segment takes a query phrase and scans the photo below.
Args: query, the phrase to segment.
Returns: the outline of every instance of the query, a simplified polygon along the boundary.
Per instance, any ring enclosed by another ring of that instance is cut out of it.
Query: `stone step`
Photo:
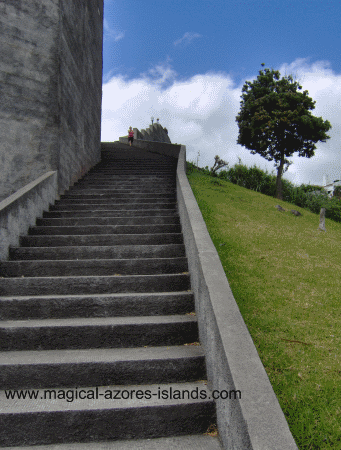
[[[99,171],[102,170],[117,170],[122,168],[135,169],[141,169],[146,166],[156,169],[165,169],[169,170],[171,169],[176,170],[177,165],[177,161],[173,158],[172,160],[165,161],[162,157],[157,159],[151,159],[145,160],[141,158],[134,158],[136,157],[123,160],[125,159],[114,159],[110,158],[110,160],[104,159],[103,158],[102,162],[93,168]]]
[[[50,235],[54,236],[61,235],[81,235],[98,234],[102,235],[107,234],[139,234],[162,233],[181,233],[181,224],[163,224],[159,225],[149,224],[142,224],[140,225],[98,225],[76,226],[37,226],[29,228],[29,236],[38,235]]]
[[[169,192],[173,192],[176,188],[175,182],[169,183],[165,182],[149,183],[138,183],[137,181],[134,183],[114,182],[105,182],[98,180],[98,181],[77,183],[67,191],[70,192],[87,189],[96,190],[112,190],[134,192],[147,192],[151,191],[159,192],[160,190],[164,190]]]
[[[134,439],[99,442],[68,444],[59,444],[51,446],[40,445],[32,447],[33,446],[7,447],[3,447],[2,450],[168,450],[172,449],[181,450],[222,450],[218,437],[209,435],[199,434],[201,435],[188,435],[159,438],[145,439]]]
[[[152,188],[134,187],[129,189],[124,187],[120,188],[116,187],[106,187],[106,185],[100,185],[100,188],[92,187],[82,187],[76,186],[68,190],[65,195],[80,195],[97,194],[104,195],[127,194],[137,193],[146,194],[151,194],[155,193],[160,194],[176,194],[175,188],[171,188],[165,189],[156,187]]]
[[[55,260],[90,259],[117,259],[121,258],[125,259],[138,258],[162,258],[185,257],[185,248],[183,244],[168,244],[164,245],[132,245],[102,246],[86,246],[74,247],[70,246],[60,247],[14,247],[10,248],[10,260]]]
[[[119,177],[126,176],[131,177],[138,176],[142,178],[152,177],[163,178],[169,178],[175,176],[175,170],[161,170],[154,168],[146,168],[142,170],[136,169],[126,169],[96,171],[94,174],[89,174],[84,177],[85,178],[93,176],[99,176],[103,175],[105,177],[114,177],[118,176]]]
[[[156,170],[158,169],[163,170],[175,170],[177,166],[177,162],[175,161],[172,163],[166,162],[161,159],[157,161],[153,160],[145,160],[141,159],[137,160],[129,160],[124,159],[118,160],[116,159],[114,163],[109,164],[101,163],[92,168],[89,172],[97,171],[95,172],[116,170],[121,168],[130,169],[128,170],[137,169],[152,168]]]
[[[105,178],[114,178],[121,179],[125,178],[132,179],[139,177],[143,180],[150,179],[155,179],[159,180],[164,179],[174,179],[176,175],[176,170],[160,170],[153,168],[147,168],[147,167],[143,170],[134,169],[106,170],[91,172],[85,175],[82,179],[94,178],[98,178],[103,176]]]
[[[50,206],[50,211],[62,211],[75,210],[73,211],[81,210],[102,211],[106,210],[119,211],[128,210],[161,209],[167,209],[176,210],[176,203],[173,203],[161,201],[149,203],[148,202],[144,203],[128,203],[130,202],[122,203],[115,203],[99,205],[100,204],[83,204],[79,203],[75,204],[74,203],[64,204],[57,204]]]
[[[2,389],[20,389],[58,387],[71,387],[116,385],[164,383],[175,383],[201,380],[206,377],[204,354],[201,346],[191,345],[132,348],[123,348],[72,350],[49,350],[6,352],[0,353],[0,382]]]
[[[191,291],[177,292],[171,293],[167,292],[159,293],[128,293],[80,295],[41,295],[2,297],[0,299],[0,320],[8,320],[48,319],[57,318],[106,317],[147,316],[186,314],[193,314],[194,308],[194,297]]]
[[[10,262],[0,262],[0,363],[0,382],[3,390],[15,389],[26,397],[6,399],[6,392],[0,392],[0,447],[43,446],[48,450],[59,447],[97,449],[113,445],[123,449],[184,448],[220,449],[218,441],[208,436],[196,436],[216,422],[215,405],[205,383],[206,374],[203,350],[198,343],[198,327],[194,309],[194,300],[176,202],[176,159],[151,153],[150,161],[133,160],[142,157],[141,150],[125,148],[119,159],[103,161],[72,187],[29,230],[29,235],[20,237],[21,248],[10,248]],[[134,398],[119,400],[107,397],[115,391],[123,391]],[[180,395],[171,401],[164,397],[172,390]],[[126,154],[132,155],[130,161],[124,159]],[[43,398],[55,394],[55,399]]]
[[[109,165],[99,165],[95,167],[95,170],[88,172],[94,172],[98,173],[107,172],[114,173],[122,171],[126,171],[131,173],[135,172],[139,174],[143,173],[147,173],[151,170],[157,173],[163,174],[165,172],[170,172],[174,173],[176,166],[174,165],[168,165],[163,163],[159,161],[150,161],[144,162],[142,161],[138,164],[130,164],[122,160],[122,162],[117,161],[113,164]]]
[[[113,174],[117,173],[124,172],[143,174],[148,173],[146,174],[155,173],[161,175],[170,173],[174,175],[176,170],[176,166],[170,167],[164,164],[159,163],[155,164],[146,163],[144,164],[142,163],[137,165],[127,164],[121,166],[120,168],[118,164],[112,167],[99,166],[94,170],[90,170],[87,174],[97,173],[95,174],[106,173]]]
[[[144,182],[155,182],[160,183],[167,182],[174,183],[174,174],[164,175],[158,175],[157,173],[153,174],[148,173],[146,174],[135,174],[135,175],[127,173],[103,174],[94,173],[96,174],[90,174],[83,177],[82,181],[95,180],[100,180],[102,184],[102,182],[110,181],[121,182],[121,181],[130,183],[132,181],[141,183],[139,184],[144,184]]]
[[[88,398],[68,400],[79,390],[58,391],[59,398],[55,399],[7,400],[4,391],[0,395],[2,410],[0,414],[2,426],[0,430],[0,446],[40,445],[81,442],[97,442],[102,440],[139,439],[204,433],[212,423],[216,422],[215,404],[210,398],[211,394],[204,382],[187,383],[152,385],[105,386],[101,388],[91,387],[83,388],[82,398],[85,394]],[[42,391],[42,396],[48,398],[54,394]],[[109,398],[116,395],[124,396],[121,400]],[[172,399],[158,399],[158,395],[172,397]],[[185,399],[173,399],[179,396]],[[191,399],[197,395],[200,399]]]
[[[61,196],[61,200],[89,200],[96,199],[94,200],[102,199],[106,200],[111,199],[131,199],[132,201],[136,199],[171,199],[175,201],[176,196],[175,192],[171,193],[161,193],[157,192],[153,193],[136,192],[132,193],[132,192],[121,193],[117,191],[105,191],[102,193],[94,193],[88,192],[80,191],[79,192],[69,193]]]
[[[111,317],[99,318],[43,319],[20,321],[5,321],[0,324],[0,351],[38,350],[58,350],[111,348],[125,348],[151,346],[164,346],[181,345],[198,341],[198,330],[196,317],[191,315],[179,315],[171,316],[162,316]]]
[[[190,280],[188,274],[164,274],[162,275],[153,275],[99,276],[58,277],[0,278],[0,296],[8,296],[47,295],[68,295],[91,294],[126,293],[177,292],[190,290]]]
[[[102,217],[93,217],[81,218],[77,217],[73,218],[63,218],[37,219],[36,225],[40,227],[45,226],[54,227],[59,226],[78,226],[101,225],[142,225],[151,224],[149,225],[179,224],[180,220],[178,216],[155,216],[125,217]]]
[[[60,260],[14,261],[0,261],[0,277],[55,277],[88,276],[133,275],[175,274],[188,272],[187,257],[176,257],[174,258],[147,258],[125,259],[106,259]]]
[[[142,192],[146,189],[147,190],[154,188],[156,192],[160,189],[165,190],[172,190],[176,189],[176,181],[174,178],[170,179],[158,179],[160,180],[152,179],[148,179],[142,180],[138,178],[134,179],[128,179],[124,178],[120,179],[118,177],[108,178],[106,179],[102,177],[96,178],[83,179],[80,181],[75,183],[70,189],[77,188],[93,188],[97,186],[103,187],[104,185],[108,189],[121,189],[134,190],[139,187],[141,188]]]
[[[164,203],[162,204],[172,203],[176,203],[176,197],[173,195],[166,197],[138,197],[128,196],[124,197],[118,196],[119,197],[114,196],[94,198],[93,196],[80,196],[64,198],[55,202],[55,205],[76,205],[80,204],[95,205],[110,205],[108,206],[119,204],[146,204],[150,203],[155,204]]]
[[[117,234],[89,235],[74,235],[46,236],[42,235],[30,236],[22,236],[20,239],[21,246],[26,247],[40,247],[73,246],[101,246],[124,245],[149,245],[172,244],[183,244],[183,237],[181,233],[165,233],[149,234],[127,234],[123,235]]]
[[[128,186],[134,187],[139,185],[144,188],[150,186],[154,186],[158,188],[162,187],[164,190],[168,187],[176,187],[176,182],[175,177],[159,177],[151,176],[142,178],[137,176],[131,177],[126,176],[122,177],[116,176],[106,176],[90,175],[87,177],[85,177],[75,183],[74,186],[80,186],[84,184],[95,184],[97,183],[103,185],[115,185],[119,187]]]
[[[89,171],[90,172],[96,171],[96,173],[106,172],[113,172],[123,170],[131,171],[135,170],[143,173],[144,171],[152,169],[152,170],[157,171],[159,170],[161,174],[165,171],[174,171],[176,168],[176,164],[169,164],[164,161],[160,160],[151,160],[143,161],[145,160],[133,161],[130,162],[122,159],[123,160],[117,160],[113,163],[109,164],[99,164]]]
[[[102,153],[102,159],[100,163],[94,167],[94,169],[101,168],[115,168],[125,166],[129,167],[135,165],[139,167],[144,164],[152,164],[158,169],[159,165],[168,167],[176,169],[177,165],[177,161],[172,157],[166,157],[162,155],[154,153],[151,158],[145,159],[145,155],[142,156],[135,153],[135,155],[130,149],[128,153],[132,152],[128,159],[126,155],[122,155],[122,158],[117,158],[117,154],[113,159],[112,155]]]
[[[178,213],[176,209],[142,209],[138,210],[107,210],[93,211],[89,210],[65,211],[45,211],[43,214],[43,218],[50,218],[69,217],[73,218],[84,217],[137,217],[146,216],[150,217],[155,216],[174,216],[178,217]]]

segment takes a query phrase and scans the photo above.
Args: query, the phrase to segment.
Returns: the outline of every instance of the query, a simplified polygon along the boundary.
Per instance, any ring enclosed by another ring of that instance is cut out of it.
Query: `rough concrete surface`
[[[48,171],[58,169],[58,181],[59,193],[66,189],[100,160],[100,140],[102,61],[103,0],[85,0],[81,2],[76,0],[10,0],[0,3],[0,78],[1,92],[0,115],[0,163],[1,167],[0,182],[0,201]]]
[[[8,258],[10,246],[17,246],[19,243],[19,235],[27,233],[29,226],[35,225],[36,217],[41,216],[44,210],[48,209],[49,205],[53,203],[57,195],[57,172],[48,172],[36,180],[23,187],[0,203],[0,260],[4,261]]]
[[[6,447],[2,450],[87,450],[221,450],[222,448],[217,437],[212,437],[208,435],[193,435],[189,436],[181,436],[166,438],[144,439],[137,440],[133,439],[124,441],[114,441],[97,443],[65,444],[44,446],[26,447]]]

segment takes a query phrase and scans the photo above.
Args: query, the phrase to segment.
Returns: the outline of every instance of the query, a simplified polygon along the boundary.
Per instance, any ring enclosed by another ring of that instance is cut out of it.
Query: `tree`
[[[269,161],[274,161],[277,169],[276,192],[276,197],[282,200],[282,175],[292,162],[287,159],[297,152],[299,156],[311,158],[316,148],[315,143],[324,142],[331,137],[325,133],[331,128],[331,124],[320,117],[313,116],[311,112],[315,107],[315,103],[309,96],[307,91],[300,92],[302,87],[291,75],[280,78],[280,72],[267,68],[259,71],[257,79],[252,82],[246,81],[242,89],[241,109],[236,118],[239,128],[239,134],[237,142],[250,150],[252,154],[259,154]]]
[[[341,186],[336,186],[333,192],[333,197],[335,197],[339,199],[340,201],[341,197]]]
[[[230,164],[229,163],[223,160],[217,155],[215,157],[215,161],[213,166],[211,167],[210,172],[212,175],[216,175],[218,170],[222,168],[222,167],[226,167]]]

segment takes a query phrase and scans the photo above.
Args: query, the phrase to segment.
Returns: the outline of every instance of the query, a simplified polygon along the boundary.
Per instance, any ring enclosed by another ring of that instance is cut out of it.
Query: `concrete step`
[[[70,246],[60,247],[14,247],[10,248],[10,260],[40,260],[95,259],[117,259],[122,258],[126,259],[135,258],[162,258],[185,257],[185,248],[183,244],[168,244],[164,245],[135,245],[97,246],[84,246],[74,247]]]
[[[139,183],[131,184],[112,182],[110,183],[108,182],[106,183],[98,181],[99,182],[88,182],[80,184],[76,184],[67,191],[71,193],[86,190],[94,190],[99,192],[99,193],[107,191],[126,192],[126,193],[133,192],[144,192],[149,193],[167,191],[164,193],[172,193],[176,188],[175,183],[167,184],[169,183],[153,183],[143,184]]]
[[[100,164],[93,167],[90,171],[112,170],[116,170],[124,168],[132,169],[136,168],[137,169],[142,168],[145,166],[151,167],[156,170],[160,168],[171,169],[176,169],[177,165],[177,161],[173,158],[173,161],[166,162],[162,157],[157,159],[142,159],[144,158],[123,159],[125,158],[108,161],[103,160]]]
[[[137,173],[143,173],[147,171],[154,170],[155,172],[159,171],[161,175],[165,171],[173,171],[177,168],[175,164],[171,164],[167,165],[164,161],[160,160],[148,161],[139,160],[137,165],[134,160],[131,164],[126,160],[122,160],[113,162],[107,165],[101,164],[96,166],[87,173],[97,172],[95,173],[108,172],[113,173],[111,172],[129,171],[127,172],[137,171]]]
[[[96,171],[96,172],[117,170],[122,168],[131,170],[136,169],[143,169],[166,170],[175,170],[177,165],[178,164],[170,164],[165,162],[161,160],[157,161],[139,159],[141,160],[131,160],[129,161],[121,159],[123,160],[116,160],[114,164],[101,164],[97,165],[88,172]]]
[[[81,188],[85,186],[93,187],[97,185],[99,186],[108,187],[108,189],[135,189],[139,187],[143,189],[150,189],[154,188],[158,190],[159,188],[166,189],[175,189],[176,185],[175,179],[159,180],[142,180],[138,178],[129,180],[125,178],[120,180],[119,181],[117,177],[109,178],[105,180],[100,177],[94,178],[83,179],[75,183],[70,189]]]
[[[151,194],[155,193],[162,194],[175,194],[176,192],[175,187],[166,188],[162,185],[163,186],[158,186],[150,187],[146,188],[142,186],[138,187],[138,186],[127,188],[120,186],[115,187],[103,185],[99,185],[99,188],[89,186],[87,187],[75,186],[66,191],[65,195],[99,194],[107,195],[116,194],[133,194],[137,193],[146,194]]]
[[[120,210],[108,210],[92,211],[88,209],[87,210],[67,211],[44,211],[42,218],[46,219],[53,218],[72,218],[76,219],[82,217],[90,218],[91,217],[101,217],[105,218],[114,217],[133,217],[131,218],[140,217],[164,217],[166,216],[179,217],[178,213],[176,209],[136,209],[126,210],[128,209]]]
[[[106,204],[110,205],[115,204],[124,204],[128,203],[130,204],[151,203],[155,204],[162,203],[175,203],[176,199],[174,195],[173,196],[163,197],[143,197],[139,198],[131,196],[121,197],[117,197],[113,196],[106,198],[94,198],[91,196],[81,196],[70,198],[64,198],[55,202],[55,205],[72,205],[79,204],[98,205]]]
[[[117,234],[125,234],[132,235],[130,234],[171,233],[181,233],[181,224],[163,224],[159,225],[149,224],[144,225],[98,225],[76,226],[37,226],[29,228],[29,235],[50,235],[54,236],[61,235],[67,235],[69,236],[74,235]]]
[[[59,444],[51,446],[39,445],[32,448],[31,446],[9,447],[3,447],[2,450],[222,450],[218,437],[207,434],[202,434],[200,435],[191,435],[167,437],[162,438],[140,439],[135,439],[111,441],[70,444]]]
[[[177,315],[173,316],[150,316],[128,317],[84,318],[60,319],[41,319],[21,321],[5,321],[0,324],[0,351],[72,349],[103,348],[125,348],[151,346],[181,345],[198,341],[198,331],[196,317],[191,315]]]
[[[192,291],[170,293],[166,292],[160,293],[129,293],[78,295],[41,295],[2,297],[0,299],[0,320],[22,320],[37,319],[97,317],[153,316],[162,315],[193,314],[194,308],[194,299]]]
[[[43,218],[59,218],[63,217],[68,218],[93,217],[106,217],[104,218],[113,217],[148,217],[171,216],[178,217],[178,213],[176,209],[142,209],[138,210],[103,210],[99,211],[83,210],[71,211],[73,210],[65,211],[53,211],[47,212],[46,210],[43,214]]]
[[[110,172],[120,170],[140,170],[141,172],[152,169],[156,171],[159,170],[160,172],[174,170],[176,169],[176,164],[168,164],[161,160],[157,161],[158,162],[149,160],[145,161],[144,160],[134,161],[129,162],[126,160],[119,161],[115,161],[115,164],[108,165],[100,164],[95,167],[88,172],[96,171],[98,173],[108,171]]]
[[[154,169],[146,168],[145,170],[131,169],[120,170],[110,171],[109,170],[105,171],[97,171],[94,175],[90,174],[84,177],[85,179],[94,177],[98,177],[103,175],[103,177],[110,177],[114,178],[118,177],[122,178],[123,177],[127,177],[132,178],[136,176],[143,178],[160,178],[158,179],[165,178],[170,178],[175,176],[175,170],[165,170],[161,171]]]
[[[158,164],[153,163],[151,164],[141,164],[137,166],[124,164],[121,165],[117,164],[110,166],[112,167],[97,166],[95,172],[98,173],[108,173],[113,174],[120,173],[124,173],[126,172],[132,174],[136,173],[137,174],[145,174],[155,173],[159,175],[163,175],[165,173],[170,173],[174,174],[175,170],[175,167],[171,167],[163,165],[159,166]]]
[[[117,385],[156,383],[175,383],[201,380],[206,377],[204,354],[201,346],[191,345],[180,346],[133,348],[92,349],[80,350],[49,350],[6,352],[0,353],[0,382],[2,389],[18,389],[60,387],[103,386],[112,384]]]
[[[174,216],[151,216],[129,217],[99,217],[77,218],[79,217],[71,218],[61,218],[41,219],[37,219],[36,225],[40,227],[45,226],[53,227],[60,226],[78,226],[101,225],[144,225],[149,224],[151,225],[180,224],[180,220],[178,216],[172,215]]]
[[[157,161],[147,161],[139,160],[138,163],[134,161],[128,163],[127,160],[122,160],[120,161],[115,161],[115,164],[107,165],[102,164],[97,166],[89,171],[90,172],[96,171],[96,173],[106,172],[106,171],[110,172],[120,170],[139,170],[142,172],[149,170],[160,171],[161,174],[164,171],[172,171],[176,170],[176,164],[168,164],[160,160],[156,162]]]
[[[101,259],[65,260],[21,261],[0,261],[0,277],[53,277],[86,276],[123,275],[144,275],[184,273],[188,271],[187,257],[176,257],[174,258],[147,258],[125,259]]]
[[[176,210],[176,203],[160,201],[150,203],[149,202],[143,203],[115,203],[99,205],[100,204],[83,204],[79,203],[75,204],[74,203],[64,204],[57,204],[50,207],[50,211],[86,210],[97,211],[111,210],[114,211],[128,210],[159,209],[167,209]]]
[[[99,276],[41,277],[31,278],[0,278],[0,296],[51,295],[67,295],[90,294],[127,293],[168,292],[177,292],[190,290],[190,280],[188,274],[168,274],[164,275],[153,275]]]
[[[122,193],[114,190],[109,191],[105,191],[102,193],[92,193],[81,190],[78,192],[68,193],[61,196],[61,200],[91,200],[95,199],[99,200],[124,199],[134,200],[151,198],[152,199],[170,199],[175,200],[176,196],[175,192],[169,193],[149,192],[151,193],[139,192],[126,192]]]
[[[203,349],[198,344],[198,328],[194,308],[194,302],[176,202],[175,159],[151,153],[151,162],[124,160],[126,153],[140,159],[141,150],[127,148],[117,161],[108,158],[67,191],[37,222],[20,241],[21,248],[10,248],[10,261],[0,263],[0,304],[0,384],[7,391],[0,392],[0,447],[37,446],[67,450],[85,448],[94,450],[113,445],[117,448],[146,449],[161,448],[220,448],[218,441],[208,436],[201,436],[216,419],[214,403],[204,382],[196,381],[206,379]],[[120,401],[112,397],[118,390],[127,394]],[[178,394],[169,401],[165,396],[172,391]],[[14,388],[22,396],[15,399]],[[10,390],[14,396],[6,399]]]
[[[159,183],[167,182],[174,183],[174,174],[164,175],[160,175],[156,173],[154,174],[146,173],[148,174],[139,174],[131,175],[127,173],[103,174],[94,173],[96,174],[90,174],[83,177],[82,181],[95,180],[100,180],[101,182],[112,181],[118,182],[122,181],[126,183],[134,182],[138,182],[143,185],[145,181],[146,182],[155,182]]]
[[[54,396],[52,392],[39,392],[44,399],[6,400],[4,391],[0,396],[3,409],[0,414],[2,425],[0,432],[0,446],[40,445],[81,442],[97,442],[102,440],[139,439],[204,433],[216,419],[214,402],[210,399],[210,392],[204,382],[156,385],[130,385],[123,388],[119,386],[91,387],[82,389],[81,395],[89,398],[68,400],[81,390],[56,391],[57,399],[49,400],[49,395]],[[158,399],[158,395],[166,397],[180,396],[185,399]],[[131,399],[112,400],[115,395],[133,397]],[[191,399],[197,395],[200,399]]]
[[[21,246],[26,247],[45,247],[68,246],[100,246],[123,245],[149,245],[172,244],[183,244],[183,237],[181,233],[165,233],[149,234],[127,234],[123,235],[117,234],[90,235],[44,236],[45,235],[37,236],[23,236],[20,240]]]

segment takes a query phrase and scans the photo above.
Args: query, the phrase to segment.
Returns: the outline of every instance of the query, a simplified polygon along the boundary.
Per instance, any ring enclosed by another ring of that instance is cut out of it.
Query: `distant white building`
[[[334,193],[334,189],[338,186],[341,186],[341,180],[334,180],[332,183],[329,178],[325,175],[323,178],[323,189],[327,191],[329,197],[332,197]]]

